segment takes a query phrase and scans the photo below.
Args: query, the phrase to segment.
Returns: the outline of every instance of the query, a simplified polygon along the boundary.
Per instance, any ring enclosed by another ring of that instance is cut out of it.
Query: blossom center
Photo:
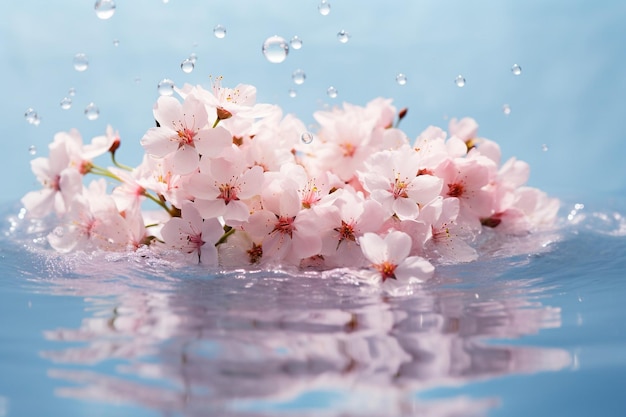
[[[408,198],[407,188],[409,184],[407,181],[401,180],[397,177],[394,182],[391,186],[391,190],[390,190],[393,195],[394,199],[403,198]]]
[[[465,186],[461,183],[455,183],[451,184],[448,184],[448,191],[447,195],[451,197],[459,197],[463,195],[465,191]]]
[[[395,275],[395,270],[397,265],[393,264],[388,261],[385,261],[382,263],[374,265],[374,268],[381,274],[382,282],[384,282],[388,279],[397,279]]]
[[[280,216],[275,224],[274,228],[272,231],[272,233],[276,232],[285,235],[285,234],[292,238],[294,230],[297,230],[293,224],[295,217],[290,217]]]
[[[355,147],[352,143],[346,142],[343,143],[339,145],[342,148],[344,157],[353,157],[356,151],[356,145]]]
[[[356,240],[354,233],[354,226],[342,220],[341,226],[333,229],[339,234],[337,249],[341,243],[345,240],[349,240],[355,242]]]
[[[179,141],[181,145],[194,145],[194,139],[196,135],[197,132],[195,132],[191,129],[185,127],[177,131],[178,136],[180,140]]]
[[[229,184],[223,184],[219,186],[220,193],[221,194],[217,197],[223,199],[226,205],[228,205],[230,201],[235,200],[239,200],[237,193],[238,189],[236,187]]]

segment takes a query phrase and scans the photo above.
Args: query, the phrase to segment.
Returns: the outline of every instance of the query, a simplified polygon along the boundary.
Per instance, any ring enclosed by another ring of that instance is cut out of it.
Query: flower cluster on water
[[[32,159],[32,169],[43,188],[27,193],[21,201],[31,217],[56,216],[57,225],[46,238],[55,251],[98,250],[125,251],[147,246],[158,252],[174,250],[187,255],[192,262],[229,268],[280,265],[323,268],[350,267],[362,276],[387,285],[427,280],[433,273],[433,263],[469,262],[479,256],[471,244],[485,227],[507,234],[524,234],[553,224],[559,207],[558,201],[527,185],[529,165],[514,158],[502,163],[498,144],[477,136],[478,124],[472,119],[450,120],[448,132],[431,125],[413,141],[397,127],[407,110],[397,110],[389,99],[376,98],[363,107],[349,104],[313,114],[320,128],[314,135],[293,115],[284,115],[278,106],[256,103],[256,89],[248,84],[226,89],[217,78],[208,89],[187,85],[177,90],[179,97],[160,96],[153,108],[157,126],[148,129],[141,141],[145,154],[139,166],[132,168],[116,162],[120,139],[112,127],[86,145],[77,130],[57,133],[49,147],[49,156]],[[113,165],[107,168],[94,164],[95,157],[110,153]],[[164,209],[157,212],[145,209],[147,199]],[[83,179],[88,173],[101,177],[88,183]]]

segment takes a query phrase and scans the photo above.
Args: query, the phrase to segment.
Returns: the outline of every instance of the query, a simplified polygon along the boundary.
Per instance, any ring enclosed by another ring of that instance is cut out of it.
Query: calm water
[[[198,416],[202,415],[231,416],[626,416],[626,283],[626,201],[603,196],[584,201],[585,207],[570,213],[580,200],[565,202],[558,230],[523,238],[500,240],[492,238],[480,242],[482,260],[467,265],[439,266],[435,279],[403,296],[387,296],[375,288],[359,286],[345,270],[325,273],[277,271],[212,271],[149,257],[98,254],[58,257],[32,241],[38,234],[16,219],[16,206],[2,207],[0,314],[0,416]]]

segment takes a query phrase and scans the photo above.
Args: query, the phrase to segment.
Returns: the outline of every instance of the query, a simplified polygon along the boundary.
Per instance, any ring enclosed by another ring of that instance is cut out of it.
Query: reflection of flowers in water
[[[564,350],[488,344],[488,338],[511,339],[560,326],[560,310],[543,305],[536,299],[541,290],[538,280],[489,281],[488,297],[477,299],[473,290],[455,288],[442,274],[427,286],[414,286],[412,296],[385,297],[372,287],[365,287],[335,273],[238,272],[208,280],[195,270],[181,272],[179,278],[146,277],[144,264],[133,271],[132,262],[110,262],[119,278],[109,281],[87,277],[99,261],[93,259],[75,267],[80,276],[59,280],[60,291],[86,297],[93,313],[76,329],[58,329],[46,332],[46,339],[82,343],[42,353],[55,363],[89,365],[89,369],[53,369],[49,375],[80,384],[58,390],[61,395],[109,401],[137,403],[145,407],[196,415],[219,409],[219,415],[266,415],[291,407],[300,415],[414,415],[417,409],[420,415],[483,415],[498,402],[494,399],[455,398],[440,402],[423,402],[416,399],[420,392],[431,388],[452,386],[508,374],[562,369],[570,363],[570,356]],[[97,367],[111,358],[122,361],[111,376]]]

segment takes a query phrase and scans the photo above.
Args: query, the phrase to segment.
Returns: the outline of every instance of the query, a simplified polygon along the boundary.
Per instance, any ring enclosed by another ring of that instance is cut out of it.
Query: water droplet
[[[398,73],[396,76],[396,81],[398,85],[406,85],[407,81],[407,77],[406,75],[402,73]]]
[[[338,94],[338,90],[333,86],[330,86],[327,90],[327,95],[331,98],[336,98]]]
[[[284,38],[275,35],[270,37],[265,40],[262,46],[262,51],[265,57],[269,62],[274,63],[282,63],[286,58],[289,51],[289,47],[288,44]]]
[[[36,120],[38,120],[38,115],[36,111],[32,108],[28,108],[25,112],[24,116],[26,120],[29,124],[36,124]]]
[[[137,84],[141,83],[141,78],[139,77],[135,77],[134,80],[135,83]]]
[[[292,89],[291,89],[288,91],[289,97],[294,98],[298,95],[297,94],[296,90]]]
[[[66,110],[70,109],[72,105],[72,99],[69,97],[65,97],[60,101],[60,105],[61,109]]]
[[[157,87],[159,95],[164,96],[169,96],[173,95],[174,91],[174,83],[172,80],[168,79],[164,79],[159,82]]]
[[[338,41],[345,44],[346,43],[350,40],[351,35],[347,32],[344,30],[340,30],[337,34]]]
[[[223,26],[218,24],[218,25],[215,26],[213,30],[214,36],[219,39],[223,39],[226,35],[226,28]]]
[[[302,85],[306,79],[306,75],[304,71],[300,69],[298,69],[293,72],[292,77],[294,83],[298,85]]]
[[[85,71],[88,67],[89,63],[87,57],[84,53],[77,53],[74,57],[73,61],[74,69],[77,71],[81,72]]]
[[[511,69],[512,73],[517,76],[522,74],[522,67],[517,64],[514,64]]]
[[[75,87],[74,89],[73,87],[68,90],[68,96],[72,97],[75,96],[76,92]]]
[[[509,105],[508,104],[504,104],[502,107],[503,111],[504,114],[508,116],[511,112],[511,109]]]
[[[188,58],[188,59],[183,60],[181,64],[181,70],[185,73],[189,74],[190,73],[194,70],[194,65],[195,67],[194,61]]]
[[[195,64],[197,60],[197,54],[195,53],[191,53],[189,57],[189,59],[195,66]]]
[[[330,9],[331,7],[330,3],[326,0],[321,0],[318,6],[318,10],[321,15],[326,16],[330,13]]]
[[[161,1],[165,4],[169,3],[169,0],[163,0]]]
[[[99,115],[99,110],[97,106],[92,102],[85,107],[84,113],[87,119],[91,121],[98,119]]]
[[[457,86],[460,87],[464,87],[466,83],[466,82],[465,78],[461,75],[458,75],[455,79],[454,81]]]
[[[118,39],[114,39],[113,41],[113,45],[116,47],[118,47],[120,43],[120,42]]]
[[[98,18],[105,20],[110,18],[114,15],[116,6],[115,1],[111,0],[97,0],[94,7]]]
[[[36,155],[37,151],[36,146],[32,145],[30,147],[29,145],[28,151],[30,155]]]
[[[313,142],[314,136],[312,133],[308,132],[304,132],[301,136],[301,141],[306,144],[309,144]]]
[[[541,148],[543,149],[541,150],[545,152],[548,151],[548,148],[547,144],[542,144]]]
[[[295,37],[294,35],[290,41],[290,45],[294,50],[298,50],[302,48],[303,43],[301,39],[296,35]]]

